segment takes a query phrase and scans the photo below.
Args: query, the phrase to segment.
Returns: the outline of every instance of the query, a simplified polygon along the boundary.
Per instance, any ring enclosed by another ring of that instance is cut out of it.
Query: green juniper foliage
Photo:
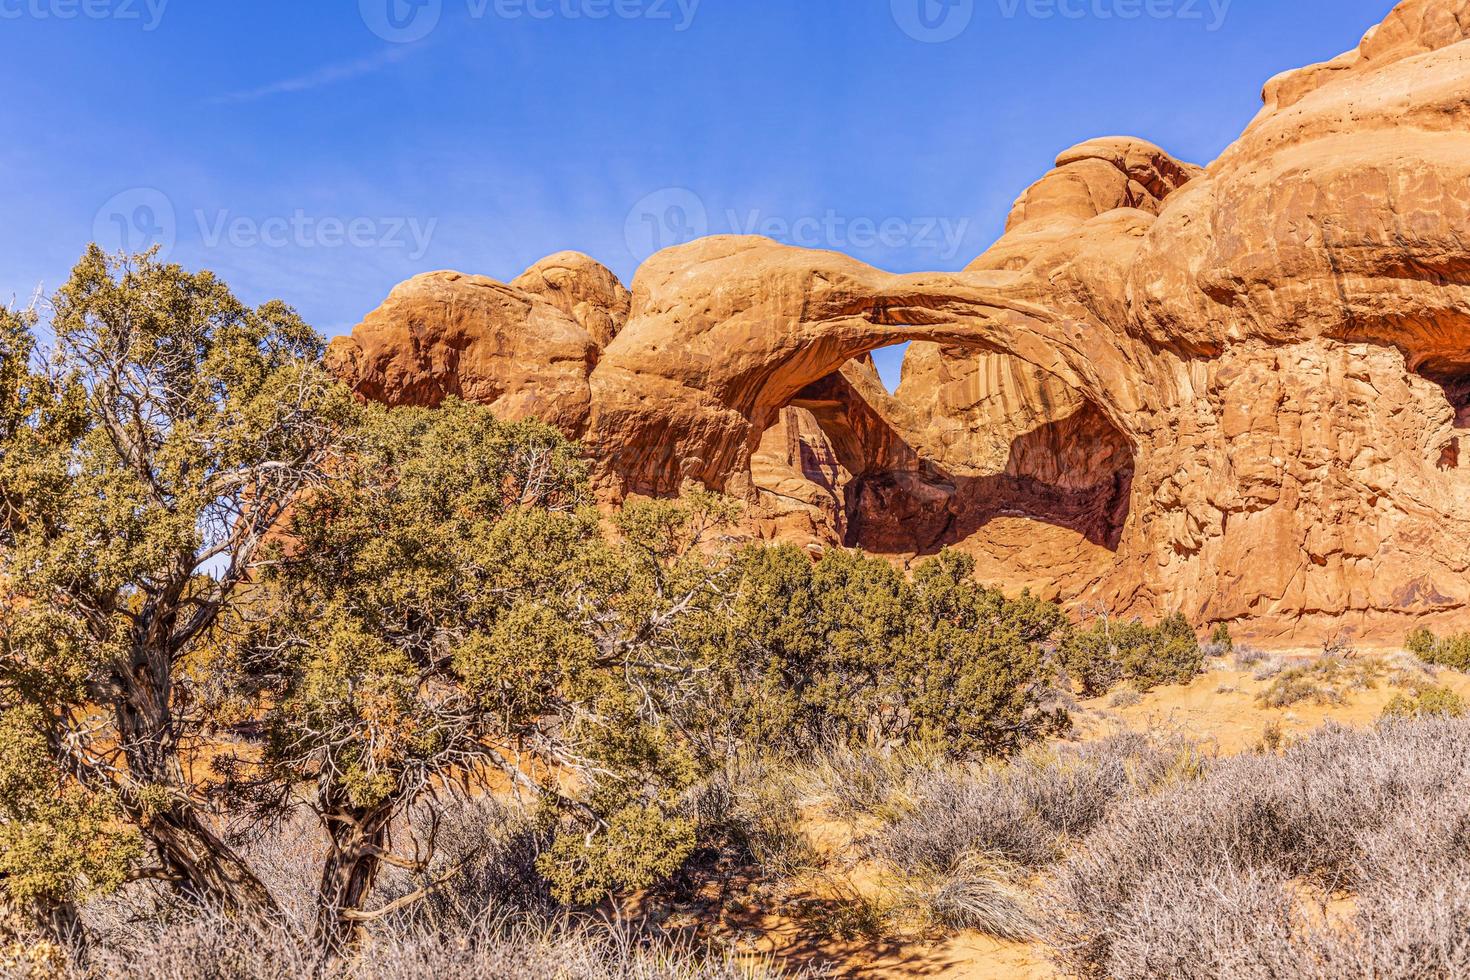
[[[1065,724],[1061,715],[1040,709],[1053,677],[1043,646],[1065,623],[1059,610],[1026,594],[1014,601],[973,582],[974,560],[950,551],[919,565],[910,581],[883,560],[848,551],[830,551],[814,563],[797,548],[751,548],[735,559],[738,581],[728,613],[722,619],[731,719],[745,742],[798,753],[833,742],[935,741],[955,753],[1004,752]]]
[[[1417,656],[1426,663],[1447,667],[1462,672],[1470,672],[1470,634],[1456,634],[1443,638],[1438,637],[1428,629],[1419,628],[1409,635],[1406,644],[1406,649]]]
[[[1188,683],[1204,669],[1204,655],[1193,629],[1182,615],[1175,613],[1152,628],[1137,620],[1120,623],[1100,617],[1091,628],[1070,630],[1060,644],[1061,660],[1071,678],[1085,697],[1101,696],[1122,682],[1129,682],[1137,689],[1145,692],[1160,685]]]
[[[608,540],[585,500],[585,469],[576,446],[542,423],[502,423],[482,407],[452,400],[435,410],[368,408],[333,478],[298,501],[279,559],[262,581],[260,620],[235,663],[244,664],[265,708],[266,746],[258,765],[233,767],[236,788],[275,810],[305,805],[320,817],[331,839],[321,890],[322,933],[334,943],[349,937],[410,806],[442,784],[497,769],[529,792],[546,798],[564,833],[544,862],[547,875],[567,899],[588,900],[613,888],[642,886],[677,866],[692,846],[692,829],[673,812],[697,773],[690,744],[673,725],[673,716],[709,652],[695,621],[710,605],[721,566],[698,555],[689,527],[700,517],[688,507],[652,503],[622,512],[619,539]]]
[[[1458,718],[1466,715],[1467,707],[1465,700],[1449,687],[1436,685],[1422,685],[1410,693],[1400,692],[1385,706],[1382,715],[1384,719],[1399,719],[1433,717],[1445,717]]]
[[[0,611],[5,627],[0,663],[0,710],[27,720],[49,749],[53,763],[84,792],[114,801],[143,834],[162,874],[196,897],[235,908],[271,906],[266,890],[201,817],[199,795],[184,777],[179,755],[196,730],[179,668],[231,607],[262,554],[267,534],[298,490],[320,478],[336,430],[348,415],[351,399],[320,370],[321,341],[279,302],[248,310],[210,273],[191,274],[144,256],[111,259],[92,246],[54,300],[55,352],[39,364],[29,322],[7,313],[0,338]]]

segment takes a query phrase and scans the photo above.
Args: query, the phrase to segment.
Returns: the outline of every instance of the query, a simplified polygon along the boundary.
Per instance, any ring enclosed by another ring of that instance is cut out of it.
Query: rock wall
[[[1396,639],[1413,624],[1470,627],[1470,456],[1460,453],[1470,398],[1470,0],[1405,0],[1352,53],[1269,81],[1263,111],[1238,141],[1205,169],[1184,163],[1144,140],[1116,137],[1079,144],[1018,199],[1003,238],[962,272],[891,275],[844,256],[726,235],[655,254],[638,272],[629,295],[604,267],[570,252],[543,261],[510,284],[439,272],[407,282],[331,353],[333,366],[366,397],[429,405],[452,393],[485,402],[510,415],[542,414],[588,444],[606,495],[670,494],[689,478],[750,500],[753,532],[817,547],[851,543],[904,558],[953,544],[977,554],[985,578],[1147,616],[1180,609],[1199,622],[1231,621],[1262,637],[1305,643],[1346,626],[1368,639]],[[866,352],[912,340],[897,393],[883,390]]]

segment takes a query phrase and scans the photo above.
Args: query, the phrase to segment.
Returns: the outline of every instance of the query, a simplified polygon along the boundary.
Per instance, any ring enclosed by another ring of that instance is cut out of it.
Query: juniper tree
[[[209,272],[189,273],[154,256],[108,257],[92,245],[53,301],[54,352],[39,360],[31,324],[7,314],[0,332],[0,499],[0,711],[43,741],[60,771],[84,791],[111,799],[142,834],[157,861],[139,872],[167,879],[198,900],[259,912],[274,907],[272,897],[204,817],[205,800],[183,760],[198,729],[182,667],[239,599],[266,555],[266,541],[299,491],[320,481],[353,409],[348,395],[319,369],[321,341],[288,307],[276,301],[250,310]]]
[[[368,409],[333,478],[302,497],[292,515],[280,559],[263,581],[258,626],[235,661],[262,704],[267,739],[261,757],[232,766],[232,785],[269,814],[304,808],[322,822],[329,846],[319,892],[318,935],[329,949],[346,949],[361,924],[436,888],[437,880],[383,908],[370,905],[374,882],[386,864],[426,874],[434,855],[433,809],[414,805],[455,785],[473,790],[497,771],[510,786],[544,805],[565,832],[542,867],[568,900],[591,900],[620,885],[641,885],[673,870],[692,845],[692,826],[674,812],[696,771],[686,739],[672,724],[677,704],[699,677],[705,631],[693,628],[701,611],[710,608],[719,566],[697,554],[689,509],[655,503],[625,510],[611,539],[587,504],[585,467],[576,446],[538,422],[502,423],[485,408],[451,400],[436,409]]]

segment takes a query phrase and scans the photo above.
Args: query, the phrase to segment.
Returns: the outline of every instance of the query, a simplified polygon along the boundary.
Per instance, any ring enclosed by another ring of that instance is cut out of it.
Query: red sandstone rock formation
[[[1470,0],[1406,0],[1349,55],[1271,80],[1260,117],[1207,169],[1181,163],[1142,139],[1096,139],[1070,150],[1017,201],[1004,237],[960,274],[889,275],[845,256],[734,236],[707,239],[654,255],[638,272],[630,295],[590,258],[563,254],[543,261],[509,285],[442,272],[407,282],[333,351],[333,364],[368,398],[428,404],[457,393],[514,415],[541,414],[588,442],[608,493],[672,493],[689,477],[748,499],[759,532],[816,546],[849,543],[904,556],[955,544],[978,554],[985,578],[1146,615],[1180,609],[1198,621],[1230,621],[1301,641],[1345,625],[1382,637],[1399,636],[1409,624],[1470,625],[1470,457],[1459,452],[1470,420]],[[897,394],[884,392],[865,353],[900,341],[914,341]]]

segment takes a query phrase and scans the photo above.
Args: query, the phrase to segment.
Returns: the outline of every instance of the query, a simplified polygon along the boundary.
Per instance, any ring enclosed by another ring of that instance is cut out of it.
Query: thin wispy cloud
[[[350,61],[332,63],[305,74],[273,82],[256,88],[220,95],[209,100],[211,104],[235,104],[246,103],[281,95],[299,93],[356,79],[376,72],[404,60],[414,52],[414,47],[403,46],[390,48],[371,56]]]

